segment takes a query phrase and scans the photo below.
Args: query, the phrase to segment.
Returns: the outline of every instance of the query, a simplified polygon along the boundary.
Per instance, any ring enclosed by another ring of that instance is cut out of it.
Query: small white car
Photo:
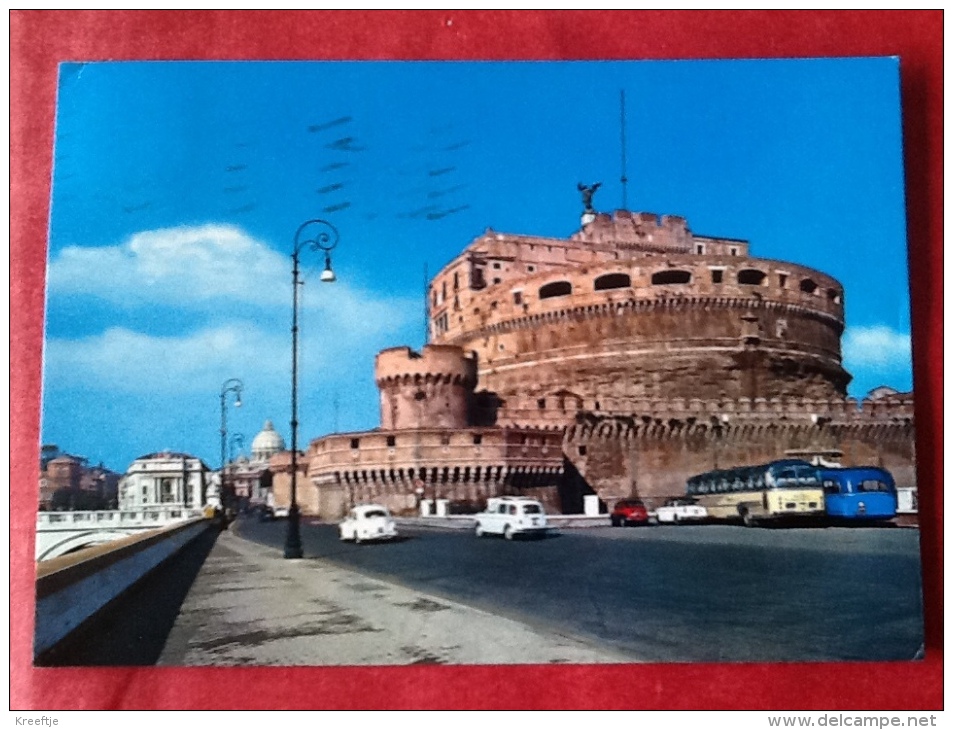
[[[340,540],[360,543],[364,541],[391,540],[398,536],[395,522],[387,508],[378,504],[366,504],[356,506],[350,510],[346,518],[339,524]]]
[[[675,524],[683,522],[700,521],[708,518],[707,509],[689,498],[668,499],[665,504],[656,510],[656,519],[658,523],[670,523]]]
[[[510,541],[518,535],[545,535],[548,529],[546,514],[542,504],[534,499],[519,497],[500,497],[489,499],[486,510],[475,516],[476,522],[475,533],[478,538],[488,534],[500,534]]]

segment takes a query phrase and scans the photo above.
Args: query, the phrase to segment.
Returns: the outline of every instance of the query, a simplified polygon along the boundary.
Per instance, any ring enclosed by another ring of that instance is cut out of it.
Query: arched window
[[[691,280],[691,272],[683,270],[670,270],[659,271],[652,275],[651,281],[652,285],[661,285],[688,284]]]
[[[567,281],[560,281],[549,283],[539,288],[539,300],[550,298],[569,295],[572,291],[572,285]]]
[[[800,290],[805,293],[812,294],[817,290],[818,286],[812,279],[806,278],[801,281],[800,286]]]
[[[838,290],[834,289],[829,289],[827,293],[828,299],[835,304],[839,304],[841,301],[841,294]]]
[[[750,285],[759,286],[763,284],[766,277],[765,273],[759,270],[753,269],[745,269],[738,272],[737,279],[739,285]]]
[[[629,275],[622,273],[609,273],[596,278],[594,282],[594,287],[595,291],[622,288],[626,288],[631,286],[631,279]]]

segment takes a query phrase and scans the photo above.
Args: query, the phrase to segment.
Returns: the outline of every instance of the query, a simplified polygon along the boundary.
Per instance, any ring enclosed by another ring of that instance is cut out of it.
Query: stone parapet
[[[390,348],[378,353],[375,364],[375,378],[379,387],[392,384],[416,384],[426,382],[444,382],[463,386],[472,389],[476,382],[476,372],[474,358],[456,345],[427,344],[419,353],[406,346]]]

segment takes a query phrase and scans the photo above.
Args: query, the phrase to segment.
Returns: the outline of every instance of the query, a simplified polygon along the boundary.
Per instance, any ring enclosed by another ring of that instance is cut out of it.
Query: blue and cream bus
[[[803,460],[787,459],[764,464],[711,471],[688,478],[686,493],[707,509],[710,519],[740,520],[749,526],[764,522],[822,516],[825,510],[824,493],[819,468]]]
[[[828,517],[834,520],[864,522],[891,520],[896,516],[898,499],[895,483],[891,474],[882,468],[870,466],[860,467],[820,467],[820,473],[825,494],[825,504]]]

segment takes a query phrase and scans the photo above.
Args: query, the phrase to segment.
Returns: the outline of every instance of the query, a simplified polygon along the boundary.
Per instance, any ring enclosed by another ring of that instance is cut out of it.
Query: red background
[[[716,11],[10,11],[11,73],[11,709],[373,709],[377,708],[780,709],[938,709],[942,707],[942,27],[943,11],[834,12]],[[926,661],[905,663],[462,667],[450,666],[333,668],[50,669],[32,668],[33,526],[37,489],[44,278],[57,65],[60,61],[144,59],[475,59],[510,60],[807,57],[897,55],[901,58],[908,222],[912,292],[921,526],[927,637]]]

